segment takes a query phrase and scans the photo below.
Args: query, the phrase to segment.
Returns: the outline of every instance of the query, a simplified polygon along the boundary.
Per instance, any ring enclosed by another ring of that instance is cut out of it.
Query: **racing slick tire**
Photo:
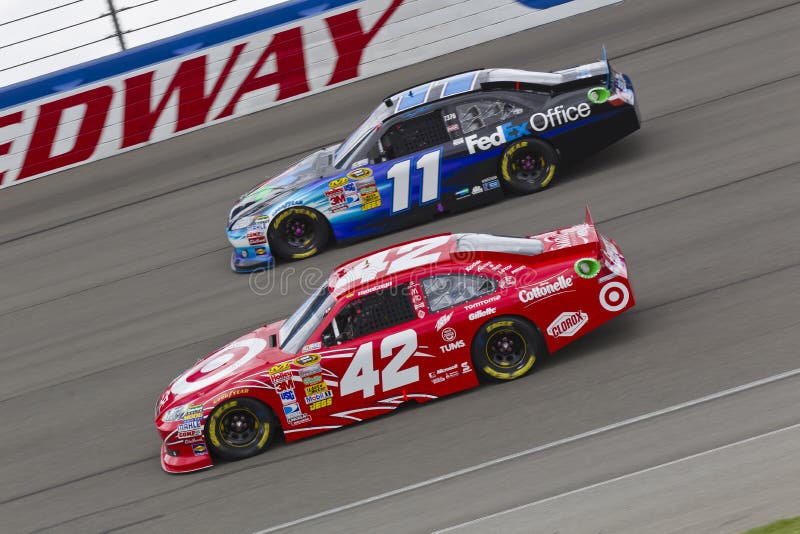
[[[559,156],[555,149],[548,143],[542,140],[534,138],[526,138],[510,143],[505,149],[500,159],[499,170],[504,186],[510,191],[517,194],[527,194],[539,191],[547,186],[556,175],[559,167]]]
[[[531,323],[523,318],[509,315],[497,317],[483,324],[479,329],[472,341],[471,350],[473,365],[479,374],[492,381],[509,381],[520,377],[530,372],[534,365],[538,356],[542,356],[546,349],[541,335]]]
[[[327,244],[330,234],[329,226],[323,215],[313,209],[301,206],[289,208],[281,212],[274,218],[269,231],[269,241],[271,249],[274,255],[284,260],[299,260],[315,255]]]
[[[237,460],[251,457],[263,451],[269,446],[278,430],[280,424],[271,409],[261,402],[251,398],[243,397],[237,397],[221,403],[214,409],[208,418],[205,430],[206,441],[212,456],[225,460]]]

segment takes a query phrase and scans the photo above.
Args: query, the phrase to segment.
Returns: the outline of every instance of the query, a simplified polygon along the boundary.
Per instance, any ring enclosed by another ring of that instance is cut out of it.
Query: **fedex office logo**
[[[478,137],[478,135],[470,135],[465,138],[467,148],[470,154],[474,154],[477,148],[482,151],[488,150],[494,147],[498,147],[510,141],[514,140],[530,133],[526,124],[515,126],[509,121],[497,127],[496,132],[487,136]]]
[[[109,156],[151,142],[166,139],[179,133],[268,107],[272,103],[300,96],[358,77],[364,53],[405,0],[392,0],[379,12],[355,7],[304,18],[277,28],[154,65],[148,70],[134,71],[0,113],[0,187],[8,186],[68,167]]]
[[[531,115],[528,124],[514,125],[510,122],[505,123],[497,127],[495,132],[487,136],[470,135],[465,138],[466,145],[470,154],[474,154],[477,149],[482,151],[501,146],[508,142],[533,133],[540,133],[552,128],[587,118],[591,115],[591,108],[589,104],[584,102],[576,106],[567,107],[560,105],[542,112],[538,112]]]

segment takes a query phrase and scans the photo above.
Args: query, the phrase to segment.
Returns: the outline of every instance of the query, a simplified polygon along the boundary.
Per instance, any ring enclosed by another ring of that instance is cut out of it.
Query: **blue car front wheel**
[[[287,208],[274,218],[270,227],[269,241],[272,252],[281,259],[288,260],[296,260],[306,258],[315,255],[324,248],[328,241],[330,234],[328,223],[320,213],[315,210],[301,206]]]

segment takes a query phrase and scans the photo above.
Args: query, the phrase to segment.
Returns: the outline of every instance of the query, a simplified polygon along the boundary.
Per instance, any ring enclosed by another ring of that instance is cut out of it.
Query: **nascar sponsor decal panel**
[[[531,304],[557,294],[563,291],[568,290],[573,286],[574,276],[560,274],[554,281],[544,281],[528,288],[523,288],[519,290],[518,295],[520,302],[527,304]]]
[[[224,23],[225,37],[220,39],[219,24],[164,40],[146,51],[133,50],[0,90],[0,102],[6,103],[0,112],[0,187],[6,187],[172,137],[363,78],[402,67],[579,13],[616,3],[621,0],[532,0],[507,3],[495,25],[484,24],[485,0],[431,0],[422,7],[408,0],[323,0],[306,2],[306,9],[290,14],[280,6],[269,9],[285,13],[267,25],[262,22],[274,13],[266,9],[247,17]],[[585,115],[585,107],[555,109],[535,115],[528,124],[512,125],[496,135],[520,135],[520,128],[536,129],[572,122]],[[363,210],[379,207],[379,195],[365,188],[358,196]],[[627,96],[624,78],[614,81],[617,91]],[[470,144],[471,149],[497,140],[490,137]],[[335,203],[342,200],[341,193],[332,193]],[[191,50],[175,58],[176,51]]]
[[[428,373],[428,377],[432,384],[437,384],[446,380],[451,379],[471,373],[472,369],[469,362],[465,361],[459,364],[457,363],[445,368],[441,368]]]
[[[628,304],[630,300],[630,294],[628,289],[623,283],[616,281],[610,281],[600,288],[599,300],[602,307],[609,312],[617,312],[623,310]]]
[[[562,312],[547,328],[547,334],[555,338],[562,337],[573,337],[588,321],[588,315],[581,310],[576,312]]]
[[[515,124],[507,122],[497,127],[494,133],[487,136],[470,135],[464,138],[469,153],[474,154],[478,151],[484,151],[501,146],[511,141],[536,133],[540,133],[558,126],[563,126],[582,119],[587,118],[591,115],[591,106],[584,102],[574,106],[567,107],[560,105],[542,112],[533,113],[527,123]]]

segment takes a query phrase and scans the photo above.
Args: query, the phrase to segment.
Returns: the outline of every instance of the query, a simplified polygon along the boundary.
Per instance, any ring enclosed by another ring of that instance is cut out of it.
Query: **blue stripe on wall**
[[[281,4],[151,43],[12,85],[0,89],[0,110],[11,107],[118,75],[252,34],[358,2],[361,0],[292,0]]]

